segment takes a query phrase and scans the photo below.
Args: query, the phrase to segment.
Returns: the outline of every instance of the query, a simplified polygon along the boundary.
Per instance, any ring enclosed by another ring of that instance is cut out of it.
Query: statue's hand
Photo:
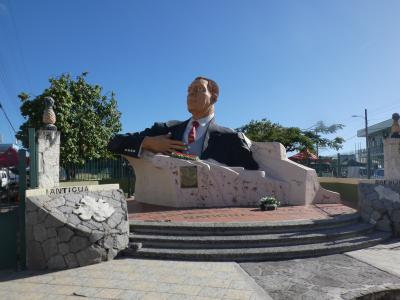
[[[156,153],[164,153],[179,152],[187,150],[187,146],[182,142],[177,140],[173,140],[170,138],[170,134],[166,134],[168,135],[162,135],[150,137],[151,136],[145,137],[145,138],[142,143],[142,149],[143,149]]]

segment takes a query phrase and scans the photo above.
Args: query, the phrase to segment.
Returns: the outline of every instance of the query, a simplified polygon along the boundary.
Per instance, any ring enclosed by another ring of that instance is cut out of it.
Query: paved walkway
[[[286,300],[309,299],[352,299],[368,292],[391,288],[400,289],[400,240],[393,240],[385,244],[340,255],[334,255],[314,258],[267,262],[259,262],[238,264],[231,262],[196,262],[129,259],[120,259],[80,268],[49,273],[29,272],[0,272],[0,299],[44,299],[127,299],[131,300],[144,299],[158,300],[169,299],[173,300],[188,299],[204,300],[227,299],[249,300],[264,299]]]
[[[274,299],[278,300],[315,299],[352,299],[360,295],[385,288],[400,288],[400,240],[393,240],[385,244],[344,254],[305,259],[300,259],[272,262],[259,262],[239,264],[231,263],[169,261],[133,259],[121,259],[76,269],[47,273],[30,272],[0,273],[0,299],[130,299],[152,299],[156,300],[169,299],[195,299],[199,300],[224,299]],[[258,284],[254,282],[246,272],[250,274]]]
[[[0,299],[27,299],[31,300],[70,299],[96,299],[159,300],[189,300],[234,299],[241,300],[272,299],[235,263],[185,262],[132,259],[119,259],[111,261],[80,268],[49,273],[20,272],[0,275]]]
[[[320,300],[327,299],[352,299],[373,292],[389,289],[395,289],[400,290],[400,240],[393,240],[384,244],[361,250],[349,252],[341,255],[335,255],[312,258],[270,262],[240,263],[241,267],[252,276],[261,287],[275,300],[281,300],[316,299]]]
[[[341,204],[322,204],[306,206],[294,206],[280,207],[275,211],[262,211],[258,208],[251,207],[231,208],[192,209],[176,209],[139,203],[131,199],[128,203],[129,216],[130,220],[150,221],[179,222],[235,222],[284,221],[310,219],[326,219],[336,215],[356,212],[356,210],[348,206]]]

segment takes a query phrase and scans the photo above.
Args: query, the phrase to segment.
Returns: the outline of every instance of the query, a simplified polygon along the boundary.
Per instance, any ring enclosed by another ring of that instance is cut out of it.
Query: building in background
[[[389,119],[382,122],[372,125],[368,127],[368,138],[370,150],[371,164],[372,169],[374,170],[379,168],[383,168],[384,162],[384,158],[383,143],[384,139],[389,136],[393,120]],[[358,149],[356,155],[357,153],[357,160],[362,163],[367,163],[367,153],[366,149]],[[365,128],[357,131],[357,137],[365,137],[366,135]]]
[[[19,148],[17,145],[13,144],[0,144],[0,169],[3,168],[10,168],[17,167],[18,163],[18,152]]]

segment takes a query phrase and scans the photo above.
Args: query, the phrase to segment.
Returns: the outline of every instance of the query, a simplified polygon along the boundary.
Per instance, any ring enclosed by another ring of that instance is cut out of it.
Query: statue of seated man
[[[174,152],[179,152],[198,156],[201,160],[211,159],[231,167],[243,167],[250,170],[258,170],[258,164],[253,158],[249,145],[243,133],[238,133],[231,129],[217,125],[214,115],[214,106],[217,101],[219,93],[219,88],[215,81],[202,77],[197,77],[190,85],[188,89],[187,103],[187,107],[192,116],[187,121],[171,121],[164,123],[157,123],[141,132],[123,134],[117,135],[111,139],[108,145],[109,150],[116,153],[139,158],[142,151],[145,150],[157,153],[170,154]]]

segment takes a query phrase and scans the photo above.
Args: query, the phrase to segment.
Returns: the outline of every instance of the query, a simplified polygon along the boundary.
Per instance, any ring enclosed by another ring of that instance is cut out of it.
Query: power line
[[[9,124],[13,130],[15,134],[17,133],[8,116],[1,102],[0,103],[0,108],[3,112]]]

